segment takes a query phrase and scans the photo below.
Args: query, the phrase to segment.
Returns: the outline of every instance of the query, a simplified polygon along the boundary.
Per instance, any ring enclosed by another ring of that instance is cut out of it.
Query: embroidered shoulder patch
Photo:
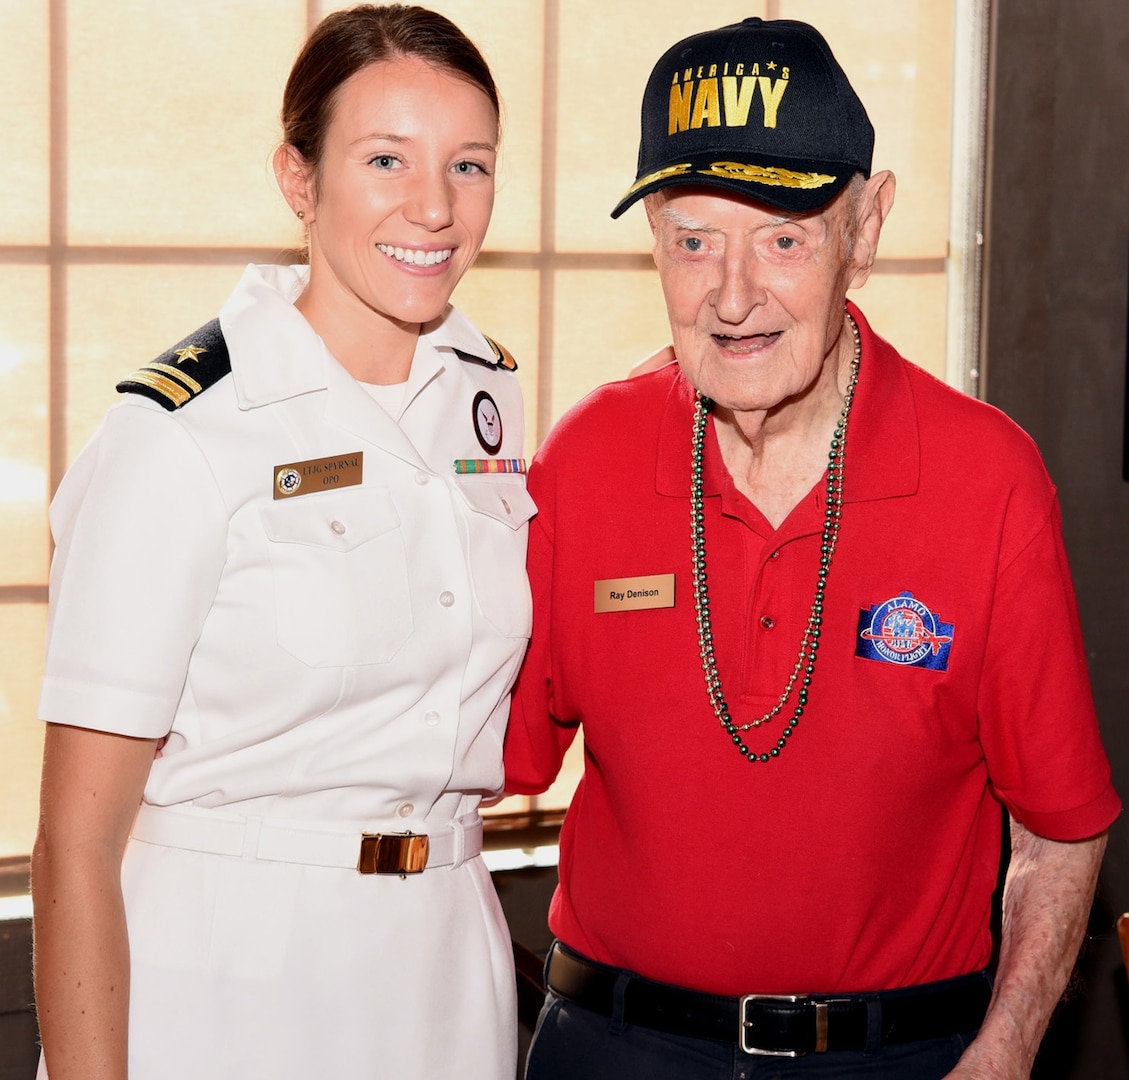
[[[953,624],[944,623],[924,604],[907,591],[880,604],[860,610],[856,656],[875,661],[947,671],[954,630]]]
[[[219,381],[231,371],[230,358],[218,319],[214,319],[157,358],[118,382],[115,389],[120,393],[138,393],[151,399],[170,412],[179,408]]]
[[[475,363],[512,372],[517,371],[518,365],[507,349],[491,338],[484,335],[486,341],[492,352],[490,357],[476,355],[457,348],[453,350],[463,361]]]

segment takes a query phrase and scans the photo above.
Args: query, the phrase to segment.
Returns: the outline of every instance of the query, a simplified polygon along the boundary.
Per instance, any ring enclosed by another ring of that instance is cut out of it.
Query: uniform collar
[[[904,362],[891,345],[874,333],[858,308],[848,301],[847,309],[859,326],[861,346],[860,370],[849,422],[844,485],[844,502],[854,502],[911,495],[917,490],[920,470],[920,434],[909,376]],[[674,373],[661,418],[655,488],[660,495],[689,498],[690,437],[695,395],[690,383],[679,373]],[[705,495],[717,495],[730,486],[720,472],[723,467],[711,426],[707,446],[702,488]]]
[[[344,370],[336,363],[319,336],[293,304],[308,282],[309,267],[304,265],[282,266],[249,264],[232,295],[220,311],[220,323],[232,360],[232,370],[239,408],[249,409],[320,390],[338,382]],[[456,350],[468,353],[492,365],[497,361],[484,336],[458,311],[449,305],[441,317],[423,328],[415,349],[404,407],[456,357]]]
[[[308,281],[309,268],[305,266],[252,265],[247,267],[236,288],[220,311],[220,324],[231,356],[233,377],[239,408],[246,410],[326,388],[328,353],[320,338],[293,304]]]

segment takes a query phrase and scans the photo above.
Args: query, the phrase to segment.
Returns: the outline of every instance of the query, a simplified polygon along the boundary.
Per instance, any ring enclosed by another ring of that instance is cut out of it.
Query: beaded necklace
[[[840,528],[847,425],[859,370],[861,346],[858,328],[853,318],[848,315],[854,341],[854,354],[843,404],[830,445],[820,562],[814,598],[801,642],[798,658],[781,695],[774,707],[758,719],[738,725],[732,719],[722,689],[716,662],[707,584],[703,497],[703,463],[706,420],[714,402],[698,393],[693,422],[691,490],[692,574],[700,653],[708,696],[715,715],[741,754],[750,762],[767,762],[777,757],[785,747],[805,709],[816,661],[823,614],[825,589]],[[757,752],[746,746],[741,733],[764,725],[778,716],[793,694],[798,680],[800,685],[792,714],[775,746],[766,752]]]

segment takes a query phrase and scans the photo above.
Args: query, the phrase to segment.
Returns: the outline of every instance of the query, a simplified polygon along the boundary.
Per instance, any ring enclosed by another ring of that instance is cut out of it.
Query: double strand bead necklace
[[[703,497],[703,465],[706,424],[713,402],[697,393],[693,425],[691,480],[692,575],[700,654],[708,696],[715,715],[741,754],[750,762],[768,762],[781,754],[804,712],[816,662],[823,615],[825,590],[840,527],[847,426],[859,370],[861,347],[858,328],[853,318],[848,315],[854,341],[854,353],[843,404],[830,445],[826,487],[825,511],[816,588],[807,623],[801,641],[797,662],[777,703],[758,719],[740,724],[734,723],[723,693],[715,655],[707,582]],[[758,753],[745,744],[742,733],[764,725],[780,714],[799,682],[792,714],[776,744],[768,751]]]

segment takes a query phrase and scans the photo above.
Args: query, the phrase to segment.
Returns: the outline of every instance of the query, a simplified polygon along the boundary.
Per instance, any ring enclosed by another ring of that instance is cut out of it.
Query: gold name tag
[[[363,464],[363,453],[359,451],[338,456],[279,465],[274,468],[273,496],[275,500],[362,484]]]
[[[615,579],[599,580],[595,582],[595,613],[619,611],[675,607],[675,574],[667,574]]]

